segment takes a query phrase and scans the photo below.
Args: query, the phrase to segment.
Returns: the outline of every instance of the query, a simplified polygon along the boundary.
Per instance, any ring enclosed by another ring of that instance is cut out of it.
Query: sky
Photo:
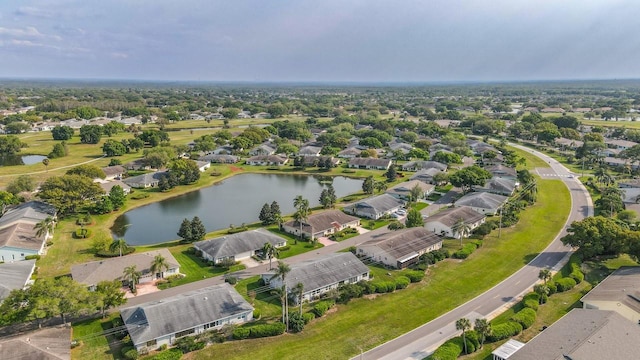
[[[31,78],[253,82],[462,82],[640,78],[640,0],[264,0],[1,0],[0,5],[0,78]]]

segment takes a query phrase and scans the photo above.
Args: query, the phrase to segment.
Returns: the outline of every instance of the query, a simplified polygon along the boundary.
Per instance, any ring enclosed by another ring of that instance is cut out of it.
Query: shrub
[[[261,313],[260,309],[254,309],[253,314],[253,319],[260,319],[261,315]]]
[[[338,302],[345,304],[349,302],[350,299],[355,298],[361,297],[363,294],[363,288],[358,284],[345,284],[340,286],[338,290],[339,292]]]
[[[374,284],[376,289],[376,293],[389,293],[395,291],[396,287],[396,283],[393,281],[376,281],[372,283]]]
[[[176,348],[180,349],[184,353],[186,353],[203,349],[207,345],[202,341],[198,341],[192,336],[186,336],[176,340],[175,343]]]
[[[582,282],[584,279],[584,275],[580,268],[580,265],[576,263],[572,262],[571,265],[571,272],[569,276],[571,278],[578,284]]]
[[[302,331],[303,330],[306,323],[303,317],[303,315],[297,312],[294,312],[289,314],[289,330],[294,333],[297,333]]]
[[[333,301],[324,300],[326,301],[321,301],[315,304],[313,309],[312,311],[315,315],[318,318],[323,316],[329,308],[330,309],[333,305]]]
[[[166,344],[162,344],[158,349],[158,351],[165,351],[167,349],[168,345]]]
[[[530,308],[524,308],[517,313],[513,316],[510,319],[522,325],[523,329],[526,329],[530,327],[535,322],[536,316],[536,311]]]
[[[135,348],[131,347],[126,347],[122,348],[121,352],[125,359],[131,360],[135,360],[138,359],[139,355]]]
[[[550,281],[546,283],[549,290],[549,295],[555,294],[557,291],[557,286],[555,282],[554,281]]]
[[[557,292],[562,292],[567,291],[571,289],[576,286],[576,282],[573,278],[567,277],[566,278],[562,278],[555,281],[556,287],[557,285]]]
[[[85,239],[90,237],[92,233],[91,229],[82,228],[80,229],[76,229],[73,235],[75,239]]]
[[[398,289],[403,289],[407,287],[411,282],[409,278],[405,276],[400,276],[395,279],[395,288]]]
[[[527,299],[523,299],[522,303],[525,308],[534,309],[532,310],[537,311],[539,307],[539,300]]]
[[[27,260],[31,260],[33,259],[38,260],[40,259],[40,255],[28,255],[23,259]]]
[[[361,281],[356,284],[358,285],[362,288],[363,292],[363,294],[372,294],[376,292],[376,285],[369,281]]]
[[[492,326],[492,332],[487,338],[488,342],[493,342],[505,339],[518,334],[522,332],[523,328],[521,324],[517,322],[511,321],[506,322]]]
[[[463,350],[462,346],[462,339],[458,338],[453,338],[448,340],[435,350],[433,354],[431,355],[430,359],[435,360],[454,360],[458,358],[462,354]],[[460,339],[459,341],[455,341],[454,339]]]
[[[108,250],[101,250],[97,252],[96,251],[96,256],[101,257],[119,257],[121,253],[117,252],[112,252]],[[136,250],[135,249],[134,247],[130,247],[123,249],[122,256],[127,255],[132,253]]]
[[[305,324],[308,324],[311,320],[315,319],[315,314],[313,313],[304,313],[302,317],[305,322]]]
[[[406,270],[402,272],[402,275],[408,277],[411,282],[412,283],[416,283],[422,281],[425,275],[424,271],[418,271]]]
[[[149,197],[150,195],[146,192],[134,192],[130,197],[131,199],[136,200],[144,199]]]
[[[230,277],[225,277],[225,282],[229,283],[231,285],[235,285],[237,282],[237,278],[233,276],[228,276]]]
[[[474,352],[480,348],[480,344],[479,337],[478,333],[474,330],[470,330],[466,332],[466,339],[468,348],[468,352],[471,353],[471,350],[470,343],[473,347],[473,352]]]
[[[453,253],[452,257],[458,259],[465,259],[474,252],[477,248],[477,246],[473,243],[468,243],[463,246],[463,248]]]
[[[178,349],[170,349],[168,351],[153,355],[153,356],[146,358],[146,360],[178,360],[182,357],[183,353]]]
[[[50,247],[51,246],[53,245],[53,241],[50,240],[46,242],[46,246]]]
[[[278,322],[279,323],[265,324],[260,324],[250,327],[250,333],[249,338],[257,338],[275,336],[283,334],[285,331],[285,324]]]
[[[232,335],[233,339],[240,340],[249,338],[250,334],[250,329],[245,327],[241,327],[243,328],[237,328],[234,330]]]
[[[284,245],[286,246],[279,247],[278,249],[280,252],[290,250],[291,247],[288,245]]]

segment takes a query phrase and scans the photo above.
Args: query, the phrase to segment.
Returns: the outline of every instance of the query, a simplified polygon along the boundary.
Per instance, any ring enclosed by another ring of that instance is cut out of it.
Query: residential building
[[[45,203],[37,201],[30,201],[8,209],[0,219],[0,262],[11,262],[24,260],[26,256],[43,254],[49,232],[38,236],[35,227],[36,224],[50,217],[55,220],[56,216],[55,208]]]
[[[0,303],[7,297],[12,290],[22,289],[33,282],[31,278],[35,269],[35,265],[36,259],[21,261],[11,262],[0,264]]]
[[[290,265],[291,270],[287,275],[285,279],[287,291],[290,292],[300,282],[303,286],[302,302],[309,301],[319,298],[328,291],[335,289],[344,284],[351,284],[369,280],[369,268],[350,252],[344,252],[340,253],[333,253],[316,257],[312,259]],[[283,285],[281,277],[275,276],[275,272],[271,271],[261,275],[262,279],[272,288],[282,288]]]
[[[485,186],[473,186],[473,190],[477,192],[485,192],[502,195],[509,196],[513,195],[517,187],[517,182],[514,180],[505,178],[493,177],[485,182]]]
[[[350,168],[368,169],[381,170],[386,170],[390,167],[392,163],[391,159],[367,158],[350,158],[348,166]]]
[[[125,175],[127,171],[123,166],[117,165],[116,166],[112,166],[104,167],[102,169],[106,176],[104,180],[110,181],[111,180],[120,179]]]
[[[124,168],[128,170],[150,170],[151,168],[146,162],[144,159],[137,159],[123,165]]]
[[[71,327],[62,325],[60,326],[43,328],[35,331],[19,333],[0,339],[0,359],[11,360],[71,360]]]
[[[226,283],[207,287],[159,300],[145,303],[132,307],[121,309],[120,313],[136,351],[154,350],[163,345],[173,345],[177,339],[186,336],[196,335],[209,330],[219,329],[228,324],[241,324],[252,320],[254,308],[230,285]]]
[[[120,186],[123,190],[125,194],[125,195],[130,193],[131,189],[131,187],[120,180],[111,180],[113,181],[103,182],[99,182],[100,187],[108,194],[114,186]]]
[[[436,186],[417,180],[410,180],[405,182],[400,183],[388,189],[386,192],[388,194],[404,201],[414,201],[418,199],[411,199],[411,193],[413,189],[417,186],[421,192],[419,199],[424,199],[430,194],[432,193]]]
[[[71,274],[73,279],[78,282],[86,285],[90,290],[94,290],[99,282],[106,281],[120,280],[126,283],[124,276],[124,271],[127,267],[134,266],[142,274],[138,283],[146,283],[157,279],[179,274],[180,266],[178,262],[168,249],[162,247],[162,249],[111,258],[74,265],[71,268]],[[160,255],[164,258],[169,268],[157,273],[151,273],[151,266],[156,256]]]
[[[417,161],[410,161],[402,165],[402,169],[405,171],[416,171],[430,169],[436,169],[442,171],[446,171],[448,167],[446,164],[435,161],[430,161],[421,160]]]
[[[209,161],[203,161],[197,160],[196,163],[200,172],[204,172],[211,167],[211,162]]]
[[[233,155],[213,154],[207,154],[209,155],[205,155],[198,158],[199,161],[208,161],[211,163],[220,163],[231,164],[236,163],[240,160],[239,159],[238,157]]]
[[[319,156],[322,149],[322,147],[318,146],[304,146],[299,149],[298,154],[300,156]]]
[[[260,253],[265,243],[269,242],[276,248],[282,247],[286,245],[285,239],[272,233],[264,228],[252,230],[201,241],[194,243],[194,247],[198,250],[202,251],[202,257],[217,264],[226,260],[237,261],[243,260]]]
[[[271,155],[275,154],[276,149],[270,146],[265,144],[262,144],[255,147],[251,150],[249,151],[249,155],[251,156],[264,155]]]
[[[246,161],[246,165],[267,166],[283,166],[288,162],[288,158],[277,155],[259,155],[248,158]]]
[[[337,157],[344,158],[350,158],[348,159],[354,158],[360,155],[362,151],[362,150],[359,149],[355,147],[350,147],[341,151],[337,154]]]
[[[607,311],[574,309],[543,331],[510,356],[508,360],[570,359],[591,360],[614,359],[638,359],[638,345],[640,341],[640,328],[637,323],[632,323],[614,311]]]
[[[565,138],[556,138],[554,141],[557,146],[564,150],[575,150],[583,146],[584,142],[583,141]]]
[[[357,202],[344,207],[345,212],[358,216],[376,220],[386,215],[390,215],[404,206],[405,202],[388,194],[383,194],[381,195],[361,200]]]
[[[517,172],[515,168],[509,167],[502,164],[496,164],[485,167],[485,169],[492,174],[494,178],[501,178],[513,180],[517,180]]]
[[[455,207],[468,206],[479,213],[487,215],[493,215],[497,214],[500,208],[510,199],[506,196],[484,192],[473,192],[465,195],[455,201]]]
[[[359,257],[363,257],[372,261],[383,264],[390,267],[402,269],[417,262],[420,256],[424,254],[442,248],[442,239],[426,229],[421,227],[415,227],[391,232],[363,243],[357,246],[356,253]]]
[[[466,206],[449,208],[432,215],[425,219],[425,228],[435,234],[453,238],[459,238],[463,235],[460,227],[462,222],[468,228],[469,233],[485,222],[486,216]]]
[[[509,340],[500,346],[492,352],[492,360],[507,360],[517,351],[526,344],[513,339],[509,339]]]
[[[167,176],[167,172],[163,171],[157,171],[155,172],[147,173],[136,176],[130,177],[123,180],[123,182],[133,188],[142,188],[157,187],[162,177]]]
[[[419,170],[412,176],[411,176],[410,180],[418,180],[428,184],[435,184],[434,176],[438,174],[444,173],[445,172],[435,168],[431,168],[427,169],[423,169]]]
[[[615,271],[602,281],[594,288],[581,298],[584,309],[613,310],[629,320],[634,324],[640,324],[640,267],[621,267]]]
[[[282,225],[282,230],[300,237],[301,230],[303,236],[308,239],[328,236],[349,227],[356,227],[360,225],[360,218],[349,215],[339,210],[330,210],[310,215],[307,220],[302,221],[302,231],[300,226],[300,222],[293,220],[286,222]]]
[[[638,143],[631,141],[619,139],[612,139],[608,138],[604,140],[605,144],[608,148],[612,148],[620,150],[625,150],[630,148],[636,145],[638,145]]]

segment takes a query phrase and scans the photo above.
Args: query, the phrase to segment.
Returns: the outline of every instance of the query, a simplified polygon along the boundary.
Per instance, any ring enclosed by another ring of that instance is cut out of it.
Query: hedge
[[[525,300],[523,299],[522,303],[525,308],[534,309],[532,310],[537,311],[539,307],[539,300],[527,299]]]
[[[547,284],[547,286],[549,290],[549,295],[555,294],[557,291],[557,286],[555,282],[553,281],[548,281]]]
[[[33,260],[31,259],[39,260],[41,256],[39,255],[28,255],[23,259],[28,260]]]
[[[178,349],[174,348],[154,355],[144,359],[147,360],[179,360],[183,355],[183,353]]]
[[[83,228],[79,229],[76,229],[74,233],[73,232],[73,237],[77,239],[85,239],[91,237],[92,233],[91,229]]]
[[[233,339],[240,340],[249,338],[250,334],[250,329],[245,327],[241,327],[241,328],[235,328],[232,334]]]
[[[412,283],[416,283],[422,281],[425,275],[424,271],[423,271],[406,270],[402,272],[402,275],[407,277],[411,282]]]
[[[280,335],[284,333],[286,328],[285,324],[278,322],[279,323],[266,324],[262,324],[256,325],[250,328],[250,338],[257,338],[275,336]]]
[[[400,276],[395,279],[395,288],[398,289],[403,289],[407,287],[411,282],[409,278],[405,276]]]
[[[378,293],[388,293],[392,292],[396,290],[396,285],[395,281],[377,281],[372,283],[375,287],[375,292]]]
[[[452,257],[458,259],[465,259],[474,252],[477,248],[476,244],[472,243],[468,243],[464,245],[462,249],[457,251],[453,253]]]
[[[433,354],[430,357],[431,360],[454,360],[458,358],[462,354],[463,350],[462,346],[462,341],[453,341],[459,338],[453,338],[448,340],[435,350]]]
[[[101,257],[119,257],[120,255],[119,251],[117,252],[112,252],[108,250],[101,250],[96,253],[96,256]],[[132,253],[136,251],[134,247],[129,247],[124,249],[123,248],[122,255],[124,256]]]
[[[522,332],[523,328],[521,324],[513,321],[510,321],[503,323],[492,326],[492,330],[491,334],[487,337],[487,341],[493,342],[505,339],[518,334]]]
[[[306,324],[307,324],[316,317],[314,313],[304,313],[302,317],[305,323]]]
[[[522,325],[523,329],[527,329],[534,324],[536,317],[536,310],[529,308],[524,308],[517,313],[511,317],[511,320],[516,322]]]
[[[571,272],[569,276],[571,278],[578,284],[582,282],[584,279],[584,275],[580,268],[580,265],[576,263],[572,262],[571,265]]]
[[[122,348],[121,352],[125,359],[131,360],[135,360],[138,359],[139,355],[136,349],[132,347],[129,346],[127,347]]]
[[[324,300],[326,301],[321,301],[315,304],[313,309],[312,311],[315,315],[318,318],[323,316],[326,312],[328,310],[334,305],[334,302],[329,300]]]
[[[567,277],[566,278],[556,279],[555,283],[557,287],[557,292],[562,292],[567,291],[571,289],[576,286],[576,282],[573,278]]]

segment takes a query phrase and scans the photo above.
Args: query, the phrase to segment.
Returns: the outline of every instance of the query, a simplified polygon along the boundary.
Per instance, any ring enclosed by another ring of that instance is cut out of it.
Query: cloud
[[[58,35],[50,35],[42,34],[37,28],[30,26],[22,28],[10,28],[0,27],[0,36],[5,35],[12,37],[34,39],[51,39],[59,41],[63,39]]]
[[[15,14],[19,16],[29,17],[46,18],[52,18],[54,14],[51,11],[37,8],[35,7],[30,7],[26,6],[24,7],[20,7],[17,11],[16,9]]]

